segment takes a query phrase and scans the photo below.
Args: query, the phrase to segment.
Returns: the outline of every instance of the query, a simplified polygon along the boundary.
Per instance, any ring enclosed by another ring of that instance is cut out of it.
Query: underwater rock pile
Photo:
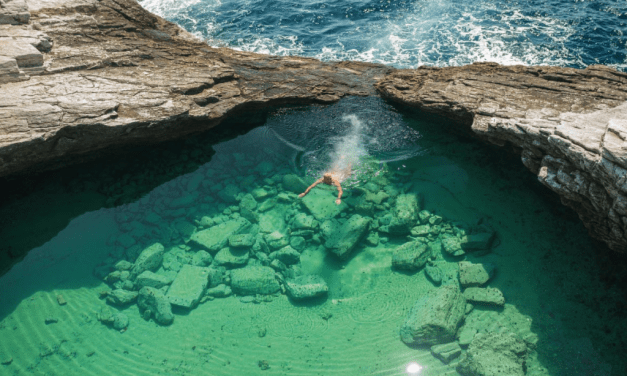
[[[337,194],[335,187],[319,185],[300,200],[297,195],[305,190],[308,184],[287,168],[279,167],[263,156],[252,157],[239,153],[217,155],[212,162],[193,173],[166,184],[135,203],[118,207],[114,216],[121,234],[108,239],[113,250],[109,257],[94,272],[112,288],[101,295],[109,305],[120,307],[137,304],[145,319],[154,319],[158,324],[167,325],[173,322],[172,306],[184,309],[194,309],[199,303],[236,294],[244,301],[262,302],[283,293],[295,301],[325,296],[329,289],[323,278],[317,275],[303,275],[300,255],[307,249],[323,249],[341,260],[347,260],[362,246],[375,246],[393,239],[406,242],[394,249],[392,268],[415,271],[425,266],[430,279],[436,284],[442,283],[443,276],[434,260],[439,257],[459,257],[469,251],[488,250],[496,236],[488,226],[471,227],[447,222],[441,217],[420,208],[421,195],[411,189],[412,183],[402,184],[392,171],[373,176],[365,185],[347,188],[339,206],[334,202]],[[485,300],[479,292],[465,299]]]

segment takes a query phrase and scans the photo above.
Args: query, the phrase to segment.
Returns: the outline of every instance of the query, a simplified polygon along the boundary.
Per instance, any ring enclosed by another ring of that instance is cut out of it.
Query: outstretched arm
[[[343,193],[343,191],[340,183],[338,180],[334,179],[333,183],[337,186],[338,190],[338,197],[336,201],[335,202],[338,206],[341,202],[341,197]]]
[[[303,197],[314,187],[323,181],[323,178],[320,178],[311,185],[305,190],[306,191],[302,193],[297,196],[301,198]]]

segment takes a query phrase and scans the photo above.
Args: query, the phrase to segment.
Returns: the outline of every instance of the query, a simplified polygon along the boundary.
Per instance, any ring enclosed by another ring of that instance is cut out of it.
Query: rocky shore
[[[268,56],[210,47],[177,26],[145,11],[133,0],[32,0],[0,0],[0,177],[53,168],[70,160],[76,162],[96,151],[122,145],[157,142],[212,128],[226,119],[269,106],[287,104],[332,103],[347,95],[380,95],[393,102],[454,118],[459,127],[472,131],[478,138],[519,151],[524,164],[548,187],[559,194],[563,203],[575,209],[592,234],[607,243],[614,251],[627,251],[627,75],[599,65],[583,70],[549,67],[507,67],[486,63],[461,67],[400,70],[374,64],[353,62],[325,63],[309,58]]]

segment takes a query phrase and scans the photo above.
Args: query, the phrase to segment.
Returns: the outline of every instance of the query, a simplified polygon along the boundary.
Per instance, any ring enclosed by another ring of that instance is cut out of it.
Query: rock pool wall
[[[284,104],[331,103],[347,95],[373,95],[377,93],[395,102],[451,117],[483,139],[500,145],[511,144],[522,154],[523,163],[546,185],[559,194],[563,202],[576,210],[592,235],[606,242],[613,250],[627,251],[627,237],[627,75],[599,65],[583,70],[552,67],[506,67],[488,63],[452,68],[421,68],[414,70],[396,70],[382,65],[354,62],[324,63],[311,58],[269,56],[211,47],[175,25],[141,8],[134,0],[34,0],[26,2],[6,0],[0,6],[0,177],[53,168],[68,162],[79,162],[95,151],[127,144],[157,142],[212,128],[228,118],[265,107]]]

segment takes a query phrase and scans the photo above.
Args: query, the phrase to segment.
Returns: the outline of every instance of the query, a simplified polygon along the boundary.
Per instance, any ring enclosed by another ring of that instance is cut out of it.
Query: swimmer
[[[335,202],[337,205],[341,204],[341,198],[343,191],[341,185],[341,181],[345,180],[350,175],[351,171],[351,163],[344,169],[340,171],[336,165],[332,172],[327,172],[323,174],[323,177],[317,180],[302,193],[297,197],[301,198],[304,197],[310,190],[320,183],[324,183],[328,185],[335,185],[338,190],[338,197]]]

